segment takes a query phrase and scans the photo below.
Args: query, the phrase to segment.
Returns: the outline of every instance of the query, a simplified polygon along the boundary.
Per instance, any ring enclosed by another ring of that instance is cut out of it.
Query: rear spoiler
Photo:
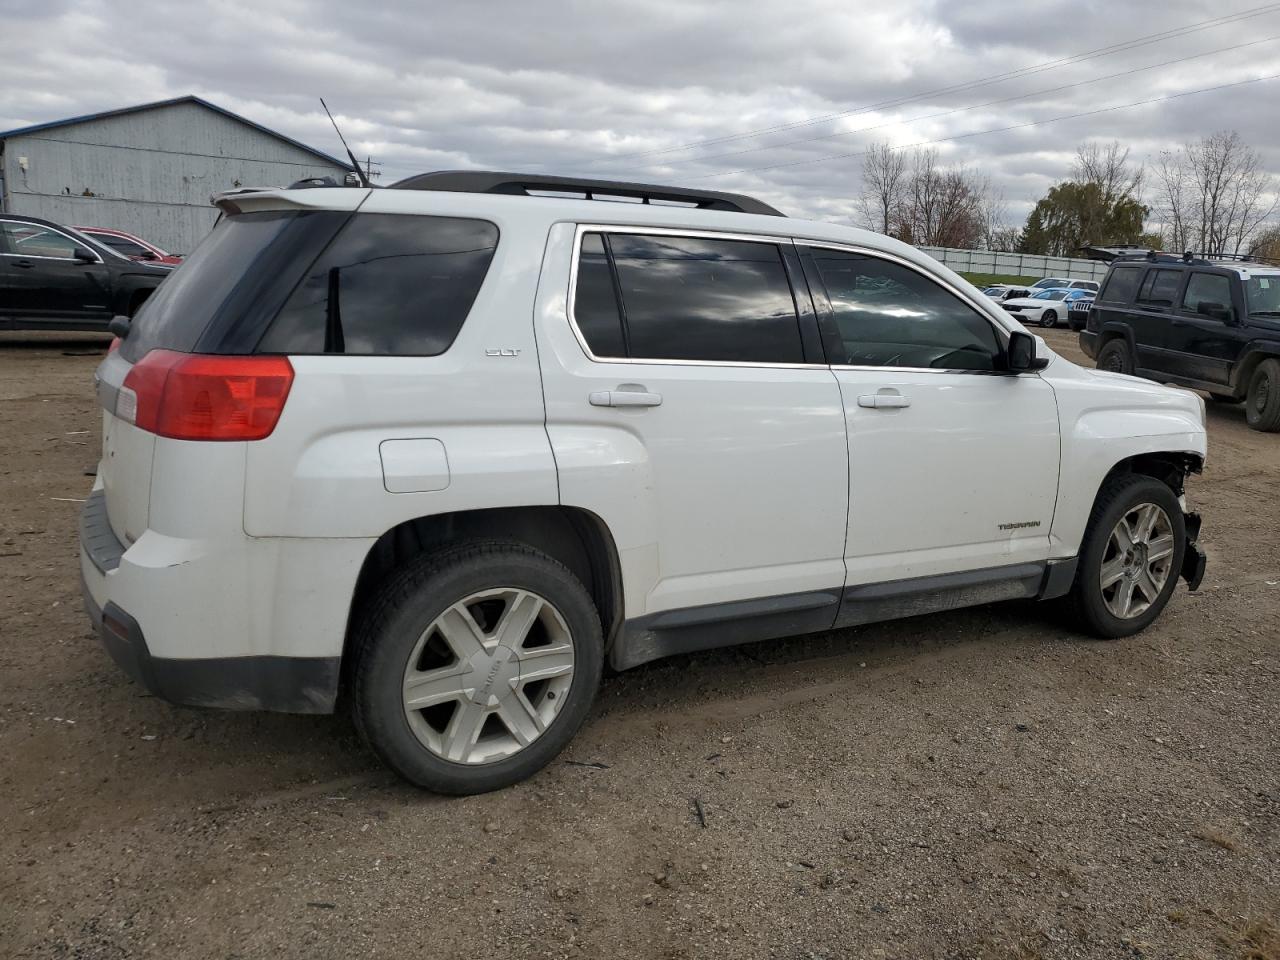
[[[241,188],[212,195],[209,201],[224,214],[229,215],[265,210],[297,209],[302,210],[314,209],[355,211],[367,199],[371,192],[370,188],[332,188],[320,190],[314,189],[260,188]]]

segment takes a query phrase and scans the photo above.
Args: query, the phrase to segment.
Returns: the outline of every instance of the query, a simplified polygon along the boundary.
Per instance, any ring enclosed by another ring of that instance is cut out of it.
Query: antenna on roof
[[[321,103],[347,153],[356,174],[362,186],[368,188],[373,187],[367,175],[362,169],[354,154],[350,149],[323,98],[319,98]]]

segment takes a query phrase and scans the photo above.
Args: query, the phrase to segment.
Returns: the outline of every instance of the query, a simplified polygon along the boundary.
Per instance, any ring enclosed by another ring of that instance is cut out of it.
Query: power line
[[[714,138],[692,141],[672,146],[601,157],[586,161],[587,166],[676,152],[697,147],[735,141],[835,120],[858,114],[900,105],[949,93],[978,88],[1018,77],[1030,75],[1078,62],[1117,53],[1263,15],[1280,9],[1280,3],[1271,3],[1259,7],[1194,23],[1011,71],[924,92],[890,99],[840,112]]]
[[[965,139],[978,136],[1034,127],[1065,120],[1075,119],[1107,113],[1139,106],[1168,101],[1203,93],[1232,88],[1278,78],[1280,73],[1202,88],[1082,112],[934,139],[896,146],[888,148],[896,151]],[[866,150],[847,153],[835,154],[780,163],[703,175],[687,179],[699,180],[745,173],[752,173],[816,163],[837,159],[846,159],[866,156]]]
[[[729,152],[663,161],[664,166],[706,162],[802,144],[851,136],[884,128],[951,116],[969,111],[1025,100],[1114,79],[1222,53],[1241,49],[1280,39],[1280,34],[1197,54],[1172,59],[1163,62],[1027,93],[900,120],[895,120],[857,129],[788,140]]]

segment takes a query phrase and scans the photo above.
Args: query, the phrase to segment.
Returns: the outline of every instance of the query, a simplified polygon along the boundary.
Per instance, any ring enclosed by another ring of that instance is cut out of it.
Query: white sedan
[[[1045,327],[1055,327],[1060,320],[1067,320],[1067,301],[1083,292],[1061,288],[1054,288],[1041,291],[1030,296],[1009,299],[1000,303],[1001,307],[1014,315],[1023,325],[1036,324]]]

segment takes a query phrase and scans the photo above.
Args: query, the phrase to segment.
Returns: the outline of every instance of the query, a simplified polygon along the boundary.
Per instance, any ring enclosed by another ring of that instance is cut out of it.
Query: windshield
[[[1061,290],[1048,290],[1036,294],[1034,298],[1042,300],[1063,300],[1066,296],[1066,292]]]
[[[1250,314],[1259,314],[1280,315],[1280,272],[1274,274],[1252,275],[1245,283],[1247,309]]]
[[[1033,284],[1033,288],[1040,289],[1065,285],[1066,281],[1058,278],[1045,278]]]

